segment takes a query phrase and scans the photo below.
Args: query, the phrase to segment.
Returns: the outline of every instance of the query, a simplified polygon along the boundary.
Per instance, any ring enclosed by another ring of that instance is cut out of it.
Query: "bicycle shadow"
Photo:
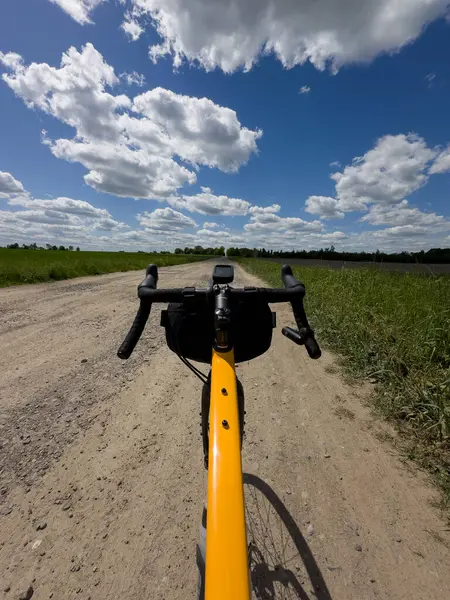
[[[253,596],[260,600],[273,600],[295,598],[302,600],[332,600],[319,567],[309,547],[298,526],[282,501],[268,484],[256,475],[245,473],[243,474],[245,497],[247,529],[249,549],[249,562]]]

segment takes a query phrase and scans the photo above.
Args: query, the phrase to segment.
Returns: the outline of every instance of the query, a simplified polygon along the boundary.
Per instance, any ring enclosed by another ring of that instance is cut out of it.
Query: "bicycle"
[[[282,329],[282,334],[298,345],[304,345],[310,357],[317,360],[322,354],[307,319],[303,304],[305,286],[295,278],[289,264],[281,267],[281,278],[285,288],[278,289],[248,287],[241,289],[230,287],[234,277],[233,265],[222,264],[214,266],[212,279],[207,289],[196,289],[192,287],[172,289],[157,289],[158,273],[156,265],[149,265],[144,280],[138,287],[140,306],[129,332],[117,353],[121,359],[129,359],[145,327],[153,303],[169,303],[168,308],[161,313],[161,325],[165,327],[167,345],[203,382],[201,410],[201,425],[205,466],[208,470],[208,489],[206,519],[206,559],[205,596],[207,600],[249,600],[251,595],[249,576],[249,562],[251,553],[247,545],[241,452],[244,429],[244,396],[242,386],[236,376],[235,363],[250,360],[266,352],[271,345],[273,329],[276,325],[275,313],[270,310],[269,303],[290,302],[298,330],[288,327]],[[188,360],[211,364],[211,371],[207,377]]]

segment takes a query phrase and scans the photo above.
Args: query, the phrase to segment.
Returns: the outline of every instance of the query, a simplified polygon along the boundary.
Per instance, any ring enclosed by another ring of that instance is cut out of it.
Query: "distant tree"
[[[337,251],[333,245],[329,247],[316,250],[274,250],[262,248],[230,247],[226,250],[223,246],[215,248],[211,247],[205,248],[200,245],[191,248],[175,248],[175,254],[193,254],[235,257],[247,257],[278,258],[287,259],[292,258],[346,261],[356,261],[374,263],[386,262],[391,263],[450,264],[450,248],[434,248],[426,251],[412,252],[402,251],[388,254],[378,249],[374,252],[351,252]],[[45,250],[34,243],[21,245],[17,242],[6,245],[7,249],[24,249]],[[44,249],[56,251],[74,250],[73,245],[66,248],[62,245],[58,246],[46,243]],[[169,254],[169,250],[160,250],[159,254]],[[80,247],[76,247],[76,251],[80,252]],[[140,253],[148,253],[141,250]]]
[[[450,264],[450,248],[443,248],[431,249],[426,252],[422,250],[420,252],[414,253],[404,251],[396,253],[387,254],[379,250],[375,252],[346,252],[336,251],[335,246],[327,248],[322,248],[318,250],[290,250],[292,251],[242,248],[228,248],[226,254],[230,257],[236,256],[249,257],[255,256],[265,258],[269,257],[278,258],[302,258],[326,260],[348,261],[373,262],[378,263],[382,262],[395,263],[415,263],[431,264],[435,263]]]

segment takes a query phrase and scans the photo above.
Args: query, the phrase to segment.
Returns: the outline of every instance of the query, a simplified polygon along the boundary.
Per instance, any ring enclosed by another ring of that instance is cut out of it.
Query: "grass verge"
[[[36,250],[21,250],[0,248],[0,287],[15,285],[67,279],[81,276],[94,275],[138,269],[144,269],[150,263],[154,263],[160,266],[168,266],[209,259],[213,256],[209,256],[142,253],[71,251]]]
[[[296,276],[306,284],[305,306],[319,341],[338,354],[347,373],[359,379],[367,379],[376,384],[373,399],[376,409],[396,425],[400,435],[401,444],[408,456],[430,472],[444,492],[444,504],[450,509],[450,277],[445,275],[434,278],[416,274],[385,272],[371,269],[337,270],[318,267],[293,268]],[[244,268],[274,286],[280,286],[280,265],[259,259],[236,259]]]

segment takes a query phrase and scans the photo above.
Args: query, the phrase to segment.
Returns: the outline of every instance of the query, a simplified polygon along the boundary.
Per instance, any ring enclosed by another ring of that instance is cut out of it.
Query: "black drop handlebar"
[[[292,269],[289,265],[283,265],[281,271],[281,278],[284,285],[287,290],[294,290],[297,292],[290,301],[298,330],[298,332],[288,327],[283,328],[282,333],[291,340],[300,345],[304,345],[310,357],[317,360],[321,355],[321,351],[315,338],[314,333],[309,325],[303,305],[303,300],[306,291],[304,284],[298,281],[293,274]]]
[[[118,350],[118,356],[123,359],[128,359],[132,353],[144,329],[151,310],[151,303],[141,301],[140,306],[132,325],[126,337]],[[145,290],[149,289],[156,290],[158,278],[158,271],[156,265],[150,264],[146,270],[146,275],[144,279],[138,287],[138,295],[141,290]]]
[[[305,295],[305,286],[295,278],[290,265],[284,265],[281,270],[281,276],[285,289],[247,287],[242,289],[228,288],[227,293],[233,298],[250,301],[254,298],[270,303],[290,302],[292,307],[298,331],[288,327],[283,328],[282,333],[297,344],[304,345],[310,357],[317,360],[321,355],[321,351],[315,339],[313,330],[310,328],[303,305],[303,299]],[[170,289],[157,289],[158,273],[156,265],[150,264],[146,270],[146,276],[138,288],[138,296],[140,300],[140,306],[133,323],[117,354],[122,359],[128,359],[132,353],[144,329],[154,302],[161,303],[192,301],[198,303],[198,308],[212,306],[212,302],[216,294],[216,289],[212,287],[208,289],[196,289],[191,287]]]

